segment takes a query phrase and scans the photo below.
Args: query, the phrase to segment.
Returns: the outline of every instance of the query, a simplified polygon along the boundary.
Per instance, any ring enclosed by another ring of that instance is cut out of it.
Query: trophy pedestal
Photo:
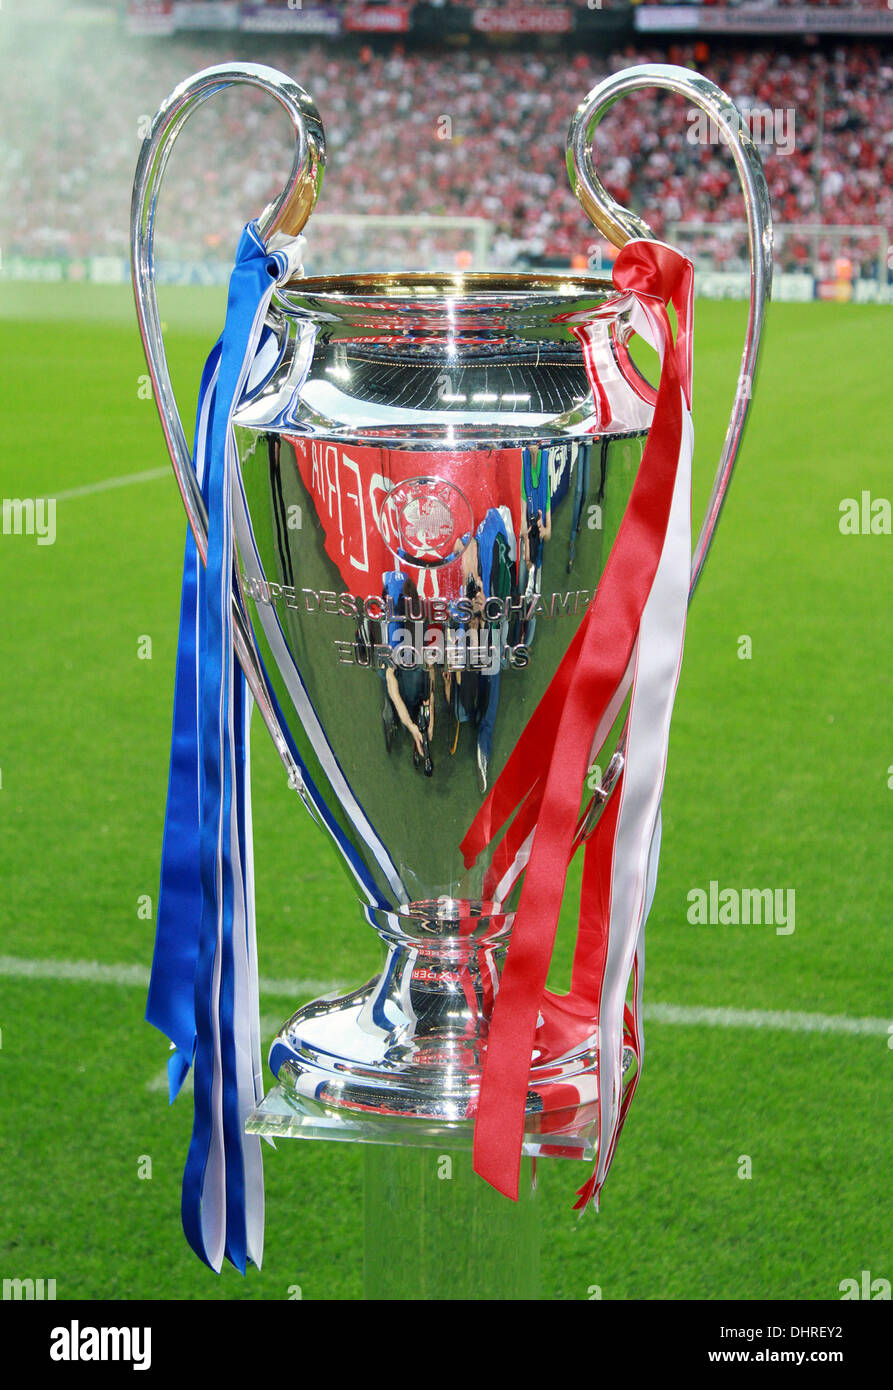
[[[364,1152],[364,1299],[372,1301],[429,1301],[536,1300],[540,1297],[539,1274],[541,1234],[540,1195],[534,1190],[531,1161],[522,1161],[518,1202],[509,1201],[484,1183],[473,1173],[470,1154],[442,1150],[436,1154],[409,1148],[396,1150],[370,1146]]]
[[[572,1158],[592,1163],[597,1155],[597,1068],[592,1039],[582,1039],[563,1056],[533,1067],[528,1097],[518,1202],[508,1201],[473,1172],[474,1109],[480,1084],[481,1044],[486,1032],[486,1016],[471,1009],[464,1017],[457,1003],[466,996],[436,970],[425,968],[425,994],[411,994],[411,1018],[395,1006],[393,956],[382,977],[347,995],[335,994],[298,1010],[274,1041],[270,1060],[280,1080],[248,1118],[247,1131],[271,1139],[324,1140],[364,1144],[364,1295],[367,1300],[536,1300],[539,1296],[540,1217],[530,1160],[538,1156]]]
[[[281,1085],[274,1087],[248,1119],[246,1130],[270,1139],[292,1138],[364,1143],[364,1298],[369,1301],[398,1300],[538,1300],[541,1218],[529,1159],[522,1160],[518,1202],[509,1201],[476,1176],[472,1166],[473,1121],[447,1123],[339,1110],[334,1111]],[[596,1153],[595,1120],[553,1138],[533,1132],[525,1134],[523,1154],[593,1159]]]
[[[528,1086],[518,1202],[509,1201],[474,1174],[471,1151],[489,1019],[486,985],[496,974],[492,948],[471,948],[453,963],[416,944],[392,944],[383,974],[348,994],[334,993],[297,1010],[271,1045],[270,1064],[279,1081],[247,1119],[247,1131],[267,1138],[326,1140],[364,1144],[364,1287],[366,1299],[468,1299],[533,1300],[538,1299],[540,1224],[530,1160],[540,1156],[595,1161],[598,1148],[598,1046],[586,1020],[575,1018],[560,996],[548,995],[542,1002]],[[627,1046],[623,1056],[624,1087],[635,1074],[635,1053]]]

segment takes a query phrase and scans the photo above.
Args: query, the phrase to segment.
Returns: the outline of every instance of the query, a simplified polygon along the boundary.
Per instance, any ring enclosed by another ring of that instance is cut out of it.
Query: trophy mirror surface
[[[270,376],[236,414],[235,428],[248,525],[237,526],[242,583],[252,631],[290,740],[322,802],[333,812],[328,831],[339,844],[388,954],[383,974],[359,990],[300,1008],[278,1037],[270,1058],[283,1086],[328,1108],[456,1123],[474,1112],[487,1024],[524,872],[496,843],[467,868],[461,842],[550,682],[594,594],[641,460],[654,394],[628,357],[629,328],[612,285],[581,277],[372,277],[300,281],[286,287],[271,317]],[[543,1021],[527,1104],[535,1133],[579,1116],[595,1099],[595,1040],[557,1011]],[[588,366],[578,331],[586,324]]]

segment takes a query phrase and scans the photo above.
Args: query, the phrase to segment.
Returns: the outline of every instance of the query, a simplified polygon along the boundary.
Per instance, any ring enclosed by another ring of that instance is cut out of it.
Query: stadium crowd
[[[723,7],[734,8],[744,6],[753,8],[798,7],[823,6],[821,7],[880,9],[887,8],[887,0],[602,0],[600,5],[593,0],[534,0],[537,5],[572,5],[587,8],[619,8],[625,4],[645,3],[649,4]],[[430,4],[437,5],[451,4],[471,8],[491,7],[497,5],[522,7],[528,0],[426,0]],[[388,3],[388,0],[371,0],[371,3]],[[277,0],[267,0],[269,4]]]
[[[729,92],[745,113],[760,113],[759,130],[776,223],[882,224],[893,231],[893,55],[869,44],[852,43],[831,52],[675,45],[659,50],[625,48],[608,56],[514,49],[437,51],[374,46],[348,48],[270,40],[252,46],[251,58],[287,70],[311,92],[322,113],[329,142],[327,174],[319,207],[324,212],[472,215],[495,225],[494,259],[499,265],[565,263],[585,253],[596,237],[570,190],[564,168],[564,143],[570,117],[582,96],[607,72],[645,61],[673,61],[703,70]],[[35,98],[33,71],[25,64],[7,69],[6,106],[11,118],[0,148],[0,230],[4,254],[35,256],[127,255],[130,186],[140,141],[160,100],[188,73],[239,54],[237,42],[222,34],[212,47],[193,37],[152,44],[115,40],[100,66],[86,52],[97,39],[84,33],[64,72]],[[280,188],[291,157],[283,117],[269,102],[243,91],[218,98],[187,130],[171,161],[171,189],[159,215],[159,247],[183,258],[229,257],[246,214],[259,210]],[[644,212],[659,236],[680,218],[715,223],[709,249],[718,267],[740,258],[741,240],[726,235],[726,225],[745,216],[729,152],[700,132],[683,100],[647,90],[621,104],[598,129],[595,156],[600,175],[618,199]],[[780,247],[783,270],[805,264],[813,253],[809,239],[788,236]],[[826,253],[877,257],[877,242],[855,241]],[[325,267],[333,232],[311,246]],[[423,242],[417,252],[428,257],[438,248]]]
[[[731,8],[744,7],[766,9],[781,7],[816,7],[878,9],[888,8],[887,0],[603,0],[597,5],[594,0],[535,0],[536,5],[569,5],[587,8],[620,8],[626,4],[706,6]],[[427,0],[428,4],[438,5],[451,4],[471,8],[491,7],[496,5],[522,7],[528,0]],[[388,0],[371,0],[371,3],[388,3]],[[276,0],[267,0],[269,4]]]

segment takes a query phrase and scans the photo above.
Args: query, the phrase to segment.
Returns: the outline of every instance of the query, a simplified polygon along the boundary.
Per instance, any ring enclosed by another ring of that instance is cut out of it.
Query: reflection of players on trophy
[[[382,714],[386,751],[390,754],[399,724],[406,728],[413,743],[412,756],[414,768],[422,768],[426,777],[432,777],[434,768],[429,744],[434,732],[434,682],[432,669],[415,661],[415,653],[410,663],[403,660],[405,623],[413,619],[413,611],[422,612],[418,592],[412,579],[396,570],[385,575],[384,599],[391,602],[394,620],[383,624],[387,632],[388,643],[394,654],[394,664],[380,671],[385,683],[385,693]]]
[[[385,673],[386,694],[383,718],[386,748],[390,752],[398,720],[408,731],[413,743],[413,766],[423,768],[425,776],[432,777],[434,768],[429,744],[434,732],[434,687],[432,674],[429,668],[414,667],[407,669],[388,668]]]
[[[461,548],[466,613],[470,603],[471,615],[461,620],[454,618],[451,624],[454,639],[461,638],[465,654],[464,664],[454,671],[447,662],[443,678],[446,701],[456,723],[450,753],[456,753],[462,723],[469,723],[475,731],[475,759],[479,790],[483,796],[487,791],[489,767],[509,622],[505,615],[505,601],[518,603],[515,559],[516,547],[509,509],[490,507],[473,538],[469,533],[457,545],[457,551]],[[487,606],[492,599],[499,600],[496,605]]]
[[[523,564],[520,576],[520,587],[527,601],[542,593],[542,574],[545,542],[551,538],[551,494],[548,455],[545,449],[537,448],[534,453],[529,447],[522,452],[523,520]],[[528,649],[532,644],[535,627],[535,618],[526,622],[524,641]]]
[[[458,749],[461,724],[466,723],[477,729],[486,711],[487,690],[481,683],[479,661],[486,659],[487,630],[484,621],[485,594],[480,574],[476,539],[468,533],[456,546],[461,550],[464,598],[466,603],[463,613],[470,611],[470,617],[458,617],[456,605],[451,606],[451,617],[448,629],[448,651],[464,654],[465,666],[457,662],[454,670],[447,659],[443,673],[444,696],[455,726],[449,754],[454,756]],[[479,781],[481,776],[479,755]]]

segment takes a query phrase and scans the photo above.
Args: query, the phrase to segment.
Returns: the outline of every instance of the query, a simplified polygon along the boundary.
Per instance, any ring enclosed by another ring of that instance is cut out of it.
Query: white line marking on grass
[[[644,1004],[644,1016],[647,1021],[676,1025],[780,1030],[784,1031],[830,1033],[857,1035],[886,1035],[892,1025],[887,1019],[789,1011],[751,1010],[723,1008],[688,1007],[657,1003]]]
[[[275,979],[259,977],[259,993],[274,997],[288,997],[317,996],[344,990],[348,987],[342,982],[330,980],[308,979]]]
[[[146,1090],[153,1093],[169,1094],[169,1079],[166,1065],[162,1070],[146,1083]],[[193,1071],[191,1067],[183,1080],[178,1096],[192,1093],[194,1089]]]
[[[67,961],[52,959],[29,959],[3,955],[0,959],[0,976],[86,983],[148,987],[149,972],[143,965],[104,965],[90,961]]]
[[[172,472],[170,465],[136,473],[109,478],[51,494],[57,502],[94,494],[139,483],[151,481],[170,476]]]
[[[645,1020],[659,1024],[729,1028],[763,1029],[795,1032],[830,1033],[863,1036],[887,1035],[893,1020],[876,1017],[864,1017],[806,1012],[682,1006],[654,1002],[644,1005]],[[139,986],[146,989],[150,972],[142,965],[106,965],[89,961],[63,961],[52,959],[31,959],[0,955],[0,977],[43,979],[81,983]],[[260,977],[260,994],[270,997],[288,997],[297,1001],[347,987],[337,981],[313,979],[281,979]]]
[[[151,972],[143,965],[106,965],[89,961],[63,961],[52,959],[29,959],[0,955],[0,977],[44,979],[85,983],[148,987]],[[268,979],[261,977],[259,983],[260,992],[270,996],[309,997],[327,993],[344,987],[338,981],[314,979]]]

